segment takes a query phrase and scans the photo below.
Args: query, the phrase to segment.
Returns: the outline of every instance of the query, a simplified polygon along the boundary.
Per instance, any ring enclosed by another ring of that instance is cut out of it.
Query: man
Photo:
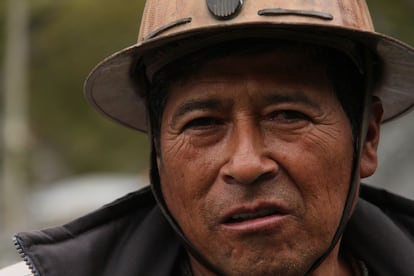
[[[192,1],[153,0],[147,2],[137,44],[110,57],[97,66],[87,80],[85,90],[89,101],[101,112],[119,123],[148,133],[152,144],[151,167],[151,187],[127,196],[93,213],[64,226],[32,233],[19,233],[15,238],[16,245],[34,275],[414,275],[412,260],[414,253],[414,206],[412,202],[388,193],[360,185],[360,179],[372,175],[376,169],[380,124],[399,116],[414,106],[414,50],[398,41],[374,32],[365,1],[266,1],[262,0]]]

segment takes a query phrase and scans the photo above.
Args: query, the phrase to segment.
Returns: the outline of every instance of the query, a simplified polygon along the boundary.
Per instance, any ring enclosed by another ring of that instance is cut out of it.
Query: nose
[[[249,185],[269,180],[277,176],[279,169],[278,163],[272,159],[271,152],[265,145],[262,134],[260,132],[259,128],[253,125],[249,126],[244,125],[235,128],[228,143],[228,155],[227,162],[221,167],[221,173],[225,183],[230,184]]]

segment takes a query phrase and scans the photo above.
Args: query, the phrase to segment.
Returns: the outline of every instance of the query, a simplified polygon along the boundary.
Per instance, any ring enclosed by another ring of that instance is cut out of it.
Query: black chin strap
[[[358,197],[359,185],[360,178],[359,177],[360,154],[362,149],[361,142],[359,141],[355,141],[354,152],[354,157],[351,176],[350,183],[346,200],[344,208],[342,214],[340,222],[329,247],[313,264],[305,275],[309,274],[321,265],[321,264],[333,250],[339,241],[341,237],[352,214],[353,206]],[[362,138],[357,140],[363,140]]]
[[[371,111],[372,96],[371,91],[373,91],[373,72],[372,65],[373,59],[372,54],[366,50],[364,54],[365,60],[365,93],[362,99],[361,111],[360,112],[361,116],[359,122],[361,122],[354,137],[354,154],[349,187],[342,215],[340,222],[329,247],[313,264],[305,275],[308,275],[321,265],[321,264],[333,250],[341,238],[353,211],[353,207],[359,196],[360,174],[360,162],[365,140],[368,130]]]
[[[193,245],[185,236],[178,224],[173,217],[169,211],[167,207],[164,199],[162,193],[160,180],[159,176],[155,148],[152,144],[151,160],[150,177],[152,191],[160,209],[171,226],[182,242],[188,252],[200,263],[206,268],[217,275],[226,275],[217,268],[218,267],[213,266],[204,256],[200,254],[196,248]]]

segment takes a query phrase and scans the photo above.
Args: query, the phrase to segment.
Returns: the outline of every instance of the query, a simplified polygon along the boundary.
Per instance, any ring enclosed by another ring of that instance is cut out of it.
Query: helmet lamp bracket
[[[241,9],[243,5],[243,0],[206,0],[208,8],[210,12],[216,19],[221,20],[227,20],[237,16]]]

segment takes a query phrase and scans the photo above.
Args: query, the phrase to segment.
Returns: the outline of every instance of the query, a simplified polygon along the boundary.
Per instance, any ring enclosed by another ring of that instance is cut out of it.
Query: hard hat
[[[271,37],[277,39],[293,38],[303,42],[315,41],[329,45],[335,43],[337,48],[345,47],[346,42],[353,42],[373,52],[378,58],[381,68],[381,75],[375,86],[374,93],[382,100],[384,107],[384,122],[395,118],[412,109],[414,105],[414,49],[407,45],[391,37],[375,32],[373,26],[368,8],[364,0],[328,0],[314,1],[292,0],[288,1],[280,0],[147,0],[142,21],[137,44],[120,51],[109,57],[96,66],[89,76],[85,84],[85,92],[88,100],[97,110],[118,123],[145,132],[147,131],[147,125],[145,101],[139,94],[145,94],[145,86],[134,81],[138,74],[148,74],[148,70],[138,70],[137,66],[145,60],[151,60],[156,51],[169,47],[169,57],[161,56],[164,60],[162,64],[168,63],[174,57],[186,54],[191,48],[211,46],[220,41],[247,38]]]

